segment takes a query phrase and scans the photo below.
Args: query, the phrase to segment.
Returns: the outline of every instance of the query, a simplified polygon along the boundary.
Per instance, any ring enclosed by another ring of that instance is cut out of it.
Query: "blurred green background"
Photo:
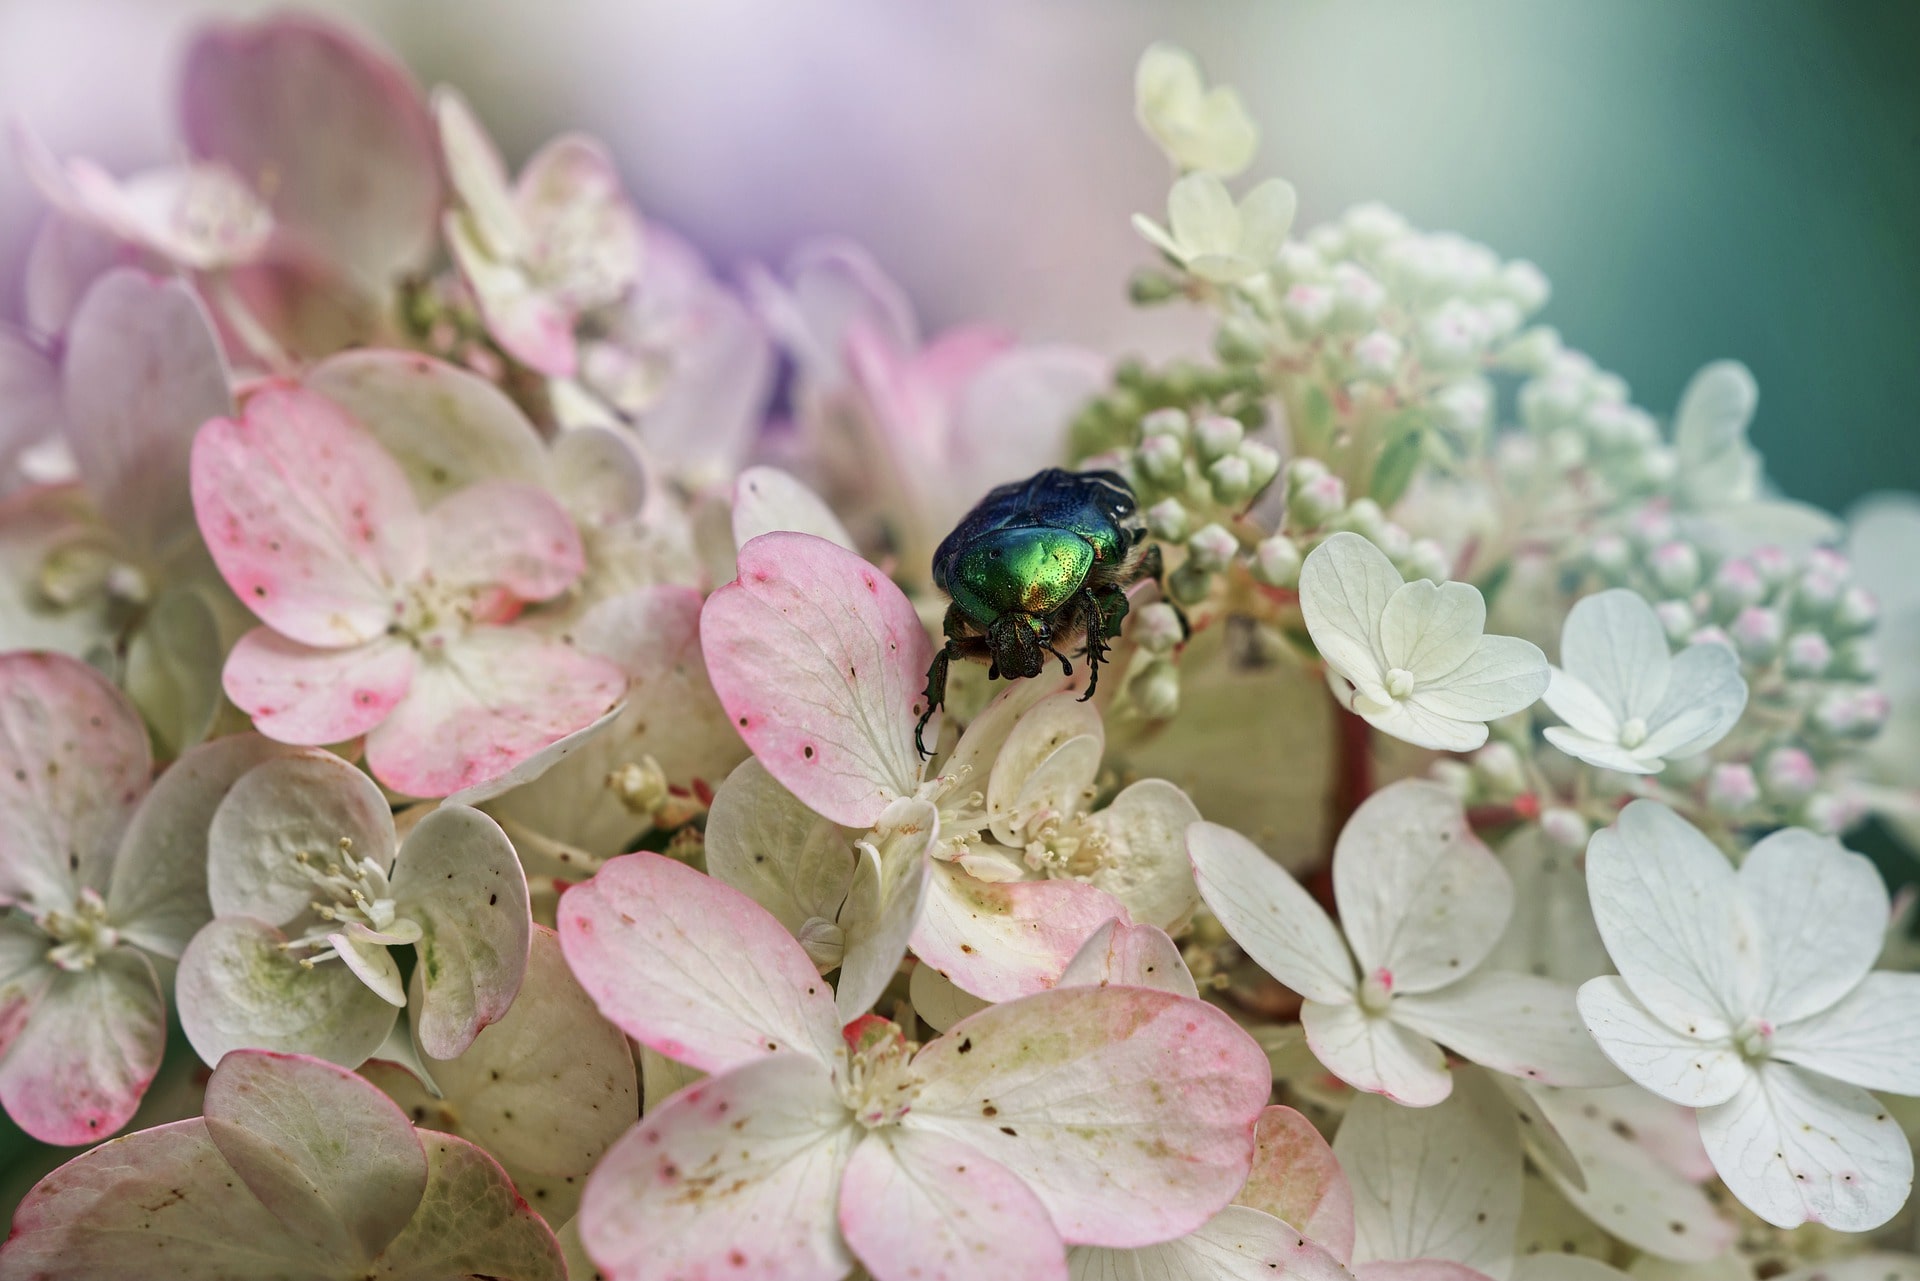
[[[1126,215],[1161,208],[1167,172],[1131,122],[1131,65],[1146,42],[1165,37],[1194,48],[1214,76],[1239,86],[1266,131],[1257,170],[1293,180],[1309,223],[1368,197],[1387,200],[1424,226],[1455,229],[1543,266],[1556,288],[1545,319],[1631,383],[1641,404],[1666,413],[1691,370],[1722,355],[1746,360],[1763,388],[1756,437],[1781,482],[1796,495],[1837,508],[1874,487],[1920,488],[1920,463],[1908,441],[1920,389],[1915,313],[1920,297],[1919,5],[1888,0],[1835,4],[1702,0],[1327,2],[1312,0],[1000,0],[907,5],[881,0],[337,0],[311,7],[345,16],[398,50],[425,82],[458,82],[512,154],[567,128],[587,128],[612,144],[645,211],[686,231],[721,264],[777,256],[803,234],[842,231],[866,241],[907,285],[932,325],[991,317],[1035,338],[1076,338],[1114,351],[1164,353],[1198,340],[1176,315],[1128,313],[1120,291],[1129,267],[1145,258]],[[126,166],[169,154],[173,56],[196,21],[263,10],[254,0],[0,0],[0,112],[26,117],[57,146]],[[0,167],[0,262],[12,259],[34,205],[10,165]]]

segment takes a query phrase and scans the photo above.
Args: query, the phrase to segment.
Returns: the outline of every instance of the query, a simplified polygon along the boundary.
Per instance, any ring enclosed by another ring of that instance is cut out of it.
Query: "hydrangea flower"
[[[217,1065],[206,1088],[205,1115],[128,1135],[83,1154],[42,1180],[15,1210],[12,1234],[0,1250],[0,1277],[10,1281],[145,1281],[149,1278],[294,1277],[347,1281],[373,1276],[402,1281],[435,1281],[452,1276],[509,1276],[521,1281],[564,1281],[566,1271],[554,1236],[518,1196],[501,1168],[479,1148],[454,1136],[415,1131],[403,1113],[368,1082],[340,1068],[309,1058],[241,1050]]]
[[[1004,1003],[969,1018],[914,1054],[890,1025],[865,1019],[842,1036],[830,993],[801,946],[752,900],[671,860],[645,853],[618,858],[561,900],[560,934],[569,962],[610,1019],[646,1046],[714,1075],[677,1093],[614,1146],[590,1179],[581,1212],[581,1239],[599,1267],[620,1281],[729,1269],[740,1277],[839,1279],[859,1260],[876,1278],[1061,1275],[1065,1243],[1135,1246],[1173,1238],[1200,1226],[1228,1202],[1247,1174],[1254,1124],[1268,1093],[1269,1068],[1255,1044],[1216,1009],[1184,997],[1136,987],[1068,988]]]
[[[1164,228],[1143,215],[1135,214],[1132,225],[1143,238],[1200,279],[1222,286],[1242,282],[1267,270],[1274,263],[1292,225],[1297,200],[1293,187],[1280,179],[1270,179],[1256,185],[1237,204],[1221,179],[1209,172],[1193,172],[1177,180],[1168,196],[1168,225]]]
[[[1457,799],[1438,784],[1408,780],[1385,788],[1361,804],[1338,837],[1331,869],[1339,926],[1292,876],[1241,835],[1214,824],[1201,822],[1188,829],[1188,848],[1201,895],[1234,940],[1268,973],[1307,998],[1300,1015],[1311,1049],[1324,1066],[1353,1087],[1414,1107],[1432,1106],[1454,1089],[1440,1044],[1493,1070],[1549,1084],[1597,1087],[1619,1080],[1581,1026],[1570,989],[1533,975],[1480,968],[1502,934],[1512,910],[1512,883],[1496,859],[1471,833]]]
[[[1728,554],[1739,554],[1760,546],[1807,547],[1836,538],[1841,528],[1831,516],[1808,504],[1765,496],[1762,458],[1748,441],[1748,430],[1758,402],[1758,389],[1751,373],[1738,361],[1717,361],[1698,370],[1685,389],[1673,419],[1675,501],[1682,512],[1691,515],[1686,527]]]
[[[1159,42],[1145,50],[1135,69],[1135,109],[1140,124],[1180,170],[1206,171],[1227,179],[1241,172],[1251,163],[1260,135],[1234,88],[1223,85],[1208,88],[1194,57],[1182,48]]]
[[[399,467],[356,420],[316,392],[272,386],[255,393],[239,419],[214,419],[201,430],[193,450],[193,500],[209,549],[230,587],[266,623],[239,640],[223,673],[226,692],[264,734],[282,741],[320,746],[365,734],[369,768],[386,785],[413,796],[441,796],[497,778],[610,711],[626,687],[618,667],[514,621],[525,605],[564,593],[584,568],[579,535],[565,511],[541,489],[503,480],[470,486],[423,513]]]
[[[1672,656],[1665,631],[1653,607],[1634,591],[1615,589],[1582,598],[1570,611],[1561,634],[1561,665],[1554,668],[1543,700],[1567,725],[1546,728],[1545,737],[1564,752],[1597,767],[1635,774],[1660,773],[1669,758],[1689,758],[1715,745],[1740,720],[1748,693],[1737,654],[1723,644],[1694,643]]]
[[[573,378],[581,365],[575,331],[582,315],[619,302],[639,279],[644,241],[639,221],[625,195],[610,158],[597,143],[574,134],[554,140],[537,153],[510,186],[497,150],[458,93],[443,87],[434,98],[446,166],[461,208],[447,216],[446,237],[463,276],[475,296],[490,333],[515,359],[553,378]]]
[[[1469,751],[1487,742],[1486,722],[1526,709],[1549,687],[1550,669],[1538,646],[1514,637],[1483,634],[1486,611],[1480,591],[1466,583],[1405,582],[1384,552],[1357,533],[1334,533],[1307,556],[1300,573],[1300,606],[1308,629],[1344,705],[1382,731],[1419,746],[1441,751]]]
[[[14,652],[0,657],[0,902],[13,909],[0,918],[0,1103],[20,1127],[46,1143],[79,1144],[98,1140],[127,1124],[159,1066],[166,1038],[165,1004],[152,959],[175,960],[208,915],[205,848],[206,824],[228,788],[248,768],[286,750],[253,735],[230,736],[185,755],[148,791],[151,761],[146,731],[133,707],[94,670],[62,655]]]
[[[211,1065],[235,1049],[252,1048],[313,1055],[352,1068],[385,1042],[408,995],[391,948],[414,947],[419,988],[418,1047],[433,1058],[448,1059],[465,1051],[479,1031],[507,1014],[525,975],[531,926],[526,885],[512,845],[491,818],[467,806],[444,804],[414,823],[402,843],[383,795],[364,773],[329,753],[306,751],[261,765],[241,777],[214,813],[207,839],[207,877],[214,919],[197,933],[181,957],[177,991],[182,1024],[196,1051]]]
[[[1887,1221],[1911,1191],[1913,1157],[1901,1128],[1867,1090],[1920,1094],[1920,976],[1872,971],[1890,914],[1888,894],[1873,864],[1830,840],[1796,828],[1778,832],[1753,846],[1737,871],[1705,837],[1667,807],[1644,799],[1627,806],[1614,826],[1595,834],[1587,856],[1588,883],[1597,923],[1620,975],[1590,979],[1579,991],[1579,1010],[1604,1052],[1640,1086],[1698,1111],[1701,1139],[1727,1188],[1762,1219],[1787,1228],[1813,1220],[1842,1231],[1864,1231]]]

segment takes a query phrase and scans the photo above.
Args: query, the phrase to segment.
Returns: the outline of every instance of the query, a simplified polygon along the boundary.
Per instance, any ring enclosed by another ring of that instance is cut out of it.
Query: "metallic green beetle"
[[[1149,544],[1135,497],[1124,479],[1112,471],[1071,472],[1049,468],[1025,480],[999,486],[986,495],[940,544],[932,561],[934,583],[953,600],[943,623],[946,641],[929,668],[925,712],[916,729],[916,744],[927,755],[920,733],[943,700],[950,663],[956,657],[989,660],[991,678],[1037,677],[1051,653],[1069,676],[1073,665],[1059,647],[1083,637],[1090,681],[1082,699],[1093,696],[1100,665],[1128,610],[1127,586],[1160,573],[1158,547]]]

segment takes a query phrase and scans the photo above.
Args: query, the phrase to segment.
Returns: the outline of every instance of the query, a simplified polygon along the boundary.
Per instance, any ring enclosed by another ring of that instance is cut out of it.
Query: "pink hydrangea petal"
[[[413,687],[417,663],[414,650],[403,641],[390,639],[344,649],[319,649],[290,640],[265,626],[244,634],[229,655],[221,678],[226,694],[262,734],[281,742],[314,746],[342,742],[366,733],[386,719]]]
[[[120,836],[150,777],[151,762],[146,731],[127,699],[93,668],[61,655],[23,651],[0,655],[0,901],[22,903],[41,911],[69,906],[80,887],[105,890]]]
[[[1027,476],[1045,467],[1060,464],[1066,455],[1066,430],[1074,414],[1106,384],[1111,361],[1091,351],[1063,345],[1024,345],[1003,350],[978,367],[958,390],[953,425],[948,444],[953,519],[995,484]]]
[[[84,295],[96,279],[116,267],[144,265],[148,257],[142,251],[79,220],[52,210],[46,217],[29,248],[24,269],[23,306],[26,325],[34,332],[49,335],[65,333]]]
[[[47,437],[62,426],[65,417],[61,401],[59,369],[53,358],[21,334],[0,327],[0,474],[10,474],[19,452]]]
[[[732,529],[736,548],[763,534],[784,531],[812,534],[853,551],[854,540],[826,503],[806,485],[785,471],[763,465],[741,471],[733,487]]]
[[[506,480],[482,480],[439,502],[427,515],[429,557],[436,583],[453,588],[497,588],[517,602],[548,600],[571,587],[585,569],[585,555],[578,531],[564,508],[550,493],[531,484]]]
[[[1116,1246],[1148,1245],[1195,1230],[1229,1202],[1247,1177],[1256,1121],[1271,1089],[1271,1069],[1263,1050],[1227,1016],[1205,1003],[1148,988],[1067,988],[997,1005],[962,1021],[921,1051],[914,1064],[925,1082],[904,1125],[933,1130],[971,1145],[1016,1174],[1039,1196],[1067,1242]]]
[[[0,1100],[9,1116],[26,1132],[46,1143],[72,1145],[94,1142],[118,1130],[131,1118],[160,1064],[166,1037],[165,1004],[151,964],[133,948],[114,948],[88,969],[57,972],[0,1061]]]
[[[156,279],[130,269],[117,269],[100,278],[87,293],[73,319],[63,370],[68,439],[82,478],[106,520],[131,544],[159,561],[196,534],[188,465],[195,434],[206,420],[232,413],[227,368],[205,309],[183,281]]]
[[[640,276],[644,241],[640,221],[628,198],[611,155],[596,139],[571,133],[551,140],[530,158],[516,181],[515,203],[530,237],[529,256],[552,263],[557,253],[563,266],[579,270],[568,258],[583,251],[571,241],[582,237],[591,244],[591,280],[568,282],[575,291],[586,285],[585,293],[564,293],[561,301],[576,312],[616,302]]]
[[[1078,1246],[1070,1257],[1074,1281],[1136,1281],[1144,1276],[1166,1281],[1353,1281],[1352,1275],[1329,1253],[1280,1219],[1239,1205],[1230,1205],[1194,1232],[1175,1240],[1130,1251]]]
[[[636,436],[626,427],[585,425],[567,429],[554,439],[551,449],[552,488],[574,519],[586,528],[602,529],[617,526],[638,516],[646,500],[649,479]]]
[[[360,348],[334,355],[306,372],[303,385],[324,395],[369,429],[406,474],[421,505],[428,507],[483,479],[514,479],[544,484],[549,468],[546,451],[535,428],[513,401],[493,383],[472,372],[417,352]]]
[[[1256,1127],[1254,1165],[1235,1202],[1281,1219],[1332,1253],[1342,1264],[1351,1260],[1355,1240],[1353,1191],[1328,1142],[1308,1119],[1292,1108],[1272,1105],[1264,1110]]]
[[[1065,1281],[1068,1274],[1065,1249],[1044,1205],[1020,1178],[968,1145],[936,1133],[894,1127],[872,1132],[855,1148],[840,1185],[839,1221],[845,1239],[876,1281],[966,1281],[989,1276],[1007,1281]]]
[[[418,924],[424,933],[415,947],[424,978],[422,1003],[415,1029],[419,1048],[436,1059],[450,1059],[464,1051],[482,1029],[503,1017],[519,992],[526,973],[532,930],[525,878],[511,842],[493,820],[479,811],[462,805],[443,805],[420,821],[409,834],[397,859],[390,889],[401,916]]]
[[[611,707],[598,718],[525,757],[506,772],[450,793],[443,799],[445,803],[479,806],[537,783],[557,766],[576,756],[583,768],[600,754],[593,750],[615,733],[615,725],[628,709],[625,700]],[[603,769],[593,776],[595,784],[603,794],[612,791],[606,785],[608,771]],[[542,833],[578,845],[567,838],[572,833]],[[613,795],[612,804],[621,804],[618,795]],[[552,810],[541,815],[551,821]],[[633,830],[630,825],[625,831],[630,839]]]
[[[707,1071],[721,1070],[781,1050],[794,1050],[828,1063],[840,1051],[839,1024],[830,990],[800,946],[768,912],[736,890],[660,855],[641,853],[610,860],[588,883],[572,887],[562,897],[557,924],[569,964],[605,1015],[630,1036],[666,1056]]]
[[[507,168],[495,144],[459,91],[445,85],[434,88],[431,101],[452,193],[464,216],[472,220],[480,245],[498,256],[516,256],[523,246],[525,231],[515,206]]]
[[[937,863],[911,944],[914,953],[964,990],[984,999],[1000,1001],[1052,988],[1087,939],[1108,920],[1127,917],[1125,908],[1103,891],[1076,881],[985,882],[950,863]]]
[[[888,277],[864,248],[845,239],[823,238],[802,244],[788,257],[781,281],[761,269],[749,275],[748,284],[755,305],[767,325],[794,357],[811,391],[830,391],[844,376],[842,357],[848,331],[857,320],[897,350],[910,351],[919,346],[919,331],[910,303],[901,287]]]
[[[210,919],[208,835],[216,812],[236,782],[256,766],[294,754],[296,750],[251,733],[223,736],[189,751],[165,770],[137,809],[123,840],[106,900],[107,912],[123,939],[160,956],[176,959],[196,931]]]
[[[885,575],[847,550],[807,534],[773,533],[755,539],[739,551],[739,579],[712,594],[702,614],[702,642],[714,688],[742,736],[772,775],[814,809],[846,827],[870,827],[893,800],[915,792],[921,765],[913,737],[932,648],[913,605]]]
[[[413,1216],[427,1187],[428,1163],[408,1117],[371,1083],[328,1062],[296,1056],[245,1051],[226,1055],[208,1081],[204,1109],[209,1138],[252,1194],[275,1214],[285,1229],[323,1258],[365,1263],[377,1257]],[[342,1132],[353,1136],[343,1151]]]
[[[583,1246],[602,1270],[625,1281],[664,1281],[679,1277],[725,1276],[743,1281],[837,1281],[853,1267],[835,1219],[842,1172],[859,1135],[825,1065],[816,1059],[783,1053],[763,1056],[682,1090],[656,1109],[610,1149],[589,1179],[578,1220]]]
[[[1151,925],[1130,924],[1116,917],[1096,930],[1070,961],[1058,980],[1059,987],[1115,985],[1149,987],[1188,997],[1198,997],[1196,985],[1177,946],[1165,932]]]
[[[566,1265],[555,1235],[520,1195],[498,1162],[482,1148],[456,1137],[425,1131],[420,1136],[428,1159],[428,1185],[419,1207],[401,1234],[389,1244],[378,1262],[384,1274],[399,1278],[510,1277],[518,1281],[567,1281]]]
[[[1411,1260],[1371,1262],[1359,1265],[1353,1272],[1358,1281],[1493,1281],[1486,1274],[1460,1263],[1438,1259]]]
[[[460,272],[478,302],[488,332],[508,354],[535,371],[554,378],[571,378],[578,368],[578,351],[574,334],[574,317],[557,299],[537,288],[519,267],[496,260],[463,217],[455,212],[445,219],[445,235]]]
[[[521,628],[480,626],[469,630],[429,661],[421,661],[406,696],[367,737],[367,762],[374,776],[393,790],[412,796],[443,796],[496,779],[556,742],[598,720],[619,702],[626,689],[626,675],[610,662]]]
[[[319,647],[364,643],[383,635],[397,613],[403,589],[425,569],[426,534],[420,513],[402,470],[363,426],[326,398],[303,389],[272,385],[250,397],[240,419],[213,419],[200,430],[192,449],[192,495],[202,534],[229,587],[267,624],[291,639]]]
[[[220,24],[207,27],[186,53],[181,104],[184,135],[195,155],[223,160],[261,190],[270,190],[274,216],[293,237],[371,286],[383,285],[405,271],[422,267],[432,247],[442,192],[435,129],[420,94],[400,64],[329,23],[308,17],[283,15],[255,24]]]

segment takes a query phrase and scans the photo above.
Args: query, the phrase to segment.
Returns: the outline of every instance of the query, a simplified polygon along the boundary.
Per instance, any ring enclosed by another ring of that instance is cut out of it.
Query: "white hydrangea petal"
[[[1903,1095],[1920,1095],[1920,974],[1873,972],[1835,1005],[1777,1028],[1772,1045],[1772,1056],[1863,1088]]]
[[[1886,886],[1870,859],[1847,850],[1831,838],[1797,828],[1778,831],[1753,846],[1737,874],[1739,894],[1761,940],[1763,976],[1754,1013],[1780,1024],[1805,1017],[1827,1008],[1858,985],[1875,964],[1892,914]]]
[[[1699,1112],[1701,1138],[1726,1187],[1753,1212],[1776,1227],[1795,1227],[1810,1220],[1842,1232],[1863,1232],[1882,1225],[1900,1209],[1912,1189],[1913,1153],[1897,1121],[1866,1091],[1784,1063],[1768,1063],[1759,1067],[1730,1101]]]
[[[1197,986],[1180,953],[1178,945],[1162,930],[1147,924],[1129,924],[1116,918],[1103,925],[1088,939],[1063,972],[1056,987],[1119,985],[1149,987],[1192,998],[1198,997]]]
[[[1809,1265],[1780,1277],[1778,1281],[1920,1281],[1920,1259],[1912,1255],[1875,1252]],[[1720,1281],[1716,1276],[1707,1281]],[[1747,1281],[1743,1276],[1737,1281]]]
[[[1240,229],[1238,252],[1257,270],[1264,270],[1274,262],[1292,226],[1297,207],[1297,195],[1292,185],[1277,177],[1260,182],[1241,199],[1238,210]]]
[[[1551,668],[1549,684],[1542,697],[1548,708],[1579,736],[1611,744],[1618,744],[1620,722],[1612,707],[1593,687],[1564,669],[1556,666]]]
[[[1632,718],[1649,718],[1669,689],[1671,661],[1668,639],[1652,607],[1637,593],[1624,589],[1613,589],[1584,597],[1572,606],[1562,630],[1560,666],[1595,692],[1606,704],[1618,725]]]
[[[1559,1191],[1599,1226],[1635,1247],[1666,1259],[1699,1263],[1720,1256],[1733,1242],[1737,1230],[1693,1179],[1666,1162],[1642,1139],[1642,1114],[1649,1103],[1672,1111],[1654,1122],[1665,1130],[1697,1129],[1692,1115],[1671,1104],[1658,1103],[1632,1085],[1608,1090],[1531,1089],[1528,1093],[1571,1152],[1587,1184],[1580,1188],[1548,1166],[1547,1173]],[[1619,1106],[1627,1099],[1635,1100],[1631,1110]]]
[[[1200,1229],[1176,1240],[1131,1251],[1089,1247],[1076,1247],[1069,1255],[1069,1281],[1273,1281],[1351,1281],[1351,1275],[1330,1253],[1278,1218],[1244,1206],[1230,1204]]]
[[[441,140],[442,153],[454,191],[491,255],[506,257],[517,256],[524,250],[527,233],[514,202],[506,169],[495,146],[463,97],[448,86],[436,88],[432,101]]]
[[[1409,779],[1389,786],[1368,797],[1353,814],[1336,842],[1332,868],[1334,892],[1346,937],[1364,975],[1381,977],[1391,993],[1424,992],[1457,981],[1472,971],[1497,943],[1513,910],[1512,880],[1491,852],[1473,835],[1458,797],[1440,784]]]
[[[1543,734],[1551,744],[1569,756],[1600,768],[1631,774],[1648,775],[1659,773],[1665,764],[1657,758],[1643,760],[1643,753],[1622,748],[1616,741],[1599,739],[1559,726],[1551,726],[1544,729]]]
[[[855,1148],[842,1179],[838,1222],[846,1241],[874,1277],[959,1281],[988,1276],[1008,1281],[1041,1281],[1061,1275],[1066,1250],[1041,1201],[1021,1179],[968,1144],[938,1133],[889,1126],[869,1133]]]
[[[1414,746],[1433,751],[1464,752],[1476,750],[1487,742],[1489,732],[1485,723],[1479,718],[1460,718],[1426,707],[1420,692],[1409,699],[1388,702],[1384,707],[1369,707],[1363,697],[1352,702],[1353,709],[1373,727]]]
[[[1484,599],[1476,588],[1458,581],[1437,584],[1424,579],[1404,584],[1389,597],[1381,618],[1380,632],[1386,666],[1408,670],[1418,680],[1433,680],[1454,670],[1473,653],[1484,631],[1486,612]]]
[[[1091,703],[1082,701],[1078,690],[1066,689],[1037,701],[1009,730],[993,761],[985,789],[988,815],[996,841],[1017,847],[1023,843],[1019,829],[1036,807],[1047,806],[1062,812],[1077,812],[1086,808],[1082,793],[1094,783],[1104,748],[1105,732],[1101,714]],[[1047,783],[1035,789],[1032,782],[1045,771]]]
[[[731,1276],[743,1281],[837,1281],[854,1266],[835,1219],[842,1172],[861,1133],[841,1100],[827,1065],[812,1057],[782,1051],[751,1061],[683,1089],[654,1110],[609,1149],[588,1180],[579,1217],[581,1241],[600,1269],[617,1276]]]
[[[1518,1260],[1509,1281],[1629,1281],[1628,1274],[1594,1258],[1574,1255],[1541,1253]]]
[[[1183,257],[1196,258],[1207,256],[1234,257],[1240,247],[1242,223],[1240,213],[1224,183],[1214,174],[1197,173],[1184,176],[1173,184],[1168,197],[1168,217],[1170,229]]]
[[[840,1019],[847,1023],[870,1010],[897,973],[925,901],[930,875],[929,851],[939,835],[938,812],[929,801],[907,798],[893,802],[860,850],[846,902],[838,918],[845,935],[845,951],[836,985],[836,1003]]]
[[[386,945],[342,932],[326,935],[328,944],[338,952],[340,960],[370,989],[383,1000],[397,1008],[406,1006],[406,991],[396,962]]]
[[[1666,695],[1648,718],[1648,735],[1638,749],[1643,756],[1683,758],[1702,752],[1721,740],[1738,722],[1746,705],[1749,690],[1741,674],[1739,658],[1728,647],[1715,643],[1697,643],[1675,656]]]
[[[935,860],[911,946],[915,955],[972,995],[1000,1002],[1053,987],[1067,963],[1100,925],[1126,912],[1116,899],[1088,884],[1066,879],[990,882],[975,877],[956,864]]]
[[[775,916],[789,932],[799,938],[810,920],[836,922],[853,880],[856,861],[851,848],[853,834],[815,813],[783,786],[754,758],[750,757],[733,770],[715,794],[708,815],[704,841],[708,874],[750,897]]]
[[[1148,217],[1137,213],[1132,216],[1131,223],[1137,233],[1155,248],[1176,260],[1182,257],[1181,247],[1170,232]]]
[[[988,797],[988,809],[994,838],[1011,848],[1020,849],[1032,838],[1027,825],[1050,815],[1065,819],[1084,811],[1095,790],[1094,786],[1105,745],[1099,737],[1082,734],[1066,740],[1040,762],[1024,778],[1014,777],[1020,785],[1017,793],[1010,797],[996,787],[1009,776],[996,769]]]
[[[1304,1003],[1300,1015],[1310,1050],[1325,1068],[1357,1090],[1381,1095],[1409,1108],[1429,1108],[1446,1098],[1454,1086],[1442,1052],[1432,1041],[1382,1015],[1371,1015],[1353,1004],[1335,1005],[1309,1000]]]
[[[1701,1037],[1725,1037],[1744,1016],[1758,976],[1757,950],[1732,868],[1725,856],[1704,836],[1665,805],[1641,799],[1626,806],[1615,824],[1594,834],[1587,849],[1587,881],[1594,917],[1611,959],[1638,1001],[1668,1026]]]
[[[1590,910],[1581,854],[1553,842],[1535,823],[1519,827],[1495,852],[1514,882],[1515,912],[1499,945],[1484,964],[1543,975],[1573,985],[1613,970]]]
[[[734,483],[731,525],[736,550],[762,534],[784,531],[812,534],[852,551],[857,550],[852,537],[828,505],[810,488],[786,471],[766,466],[754,466],[742,471]]]
[[[1524,709],[1536,702],[1549,686],[1549,666],[1538,647],[1523,639],[1499,635],[1482,636],[1468,657],[1457,667],[1431,682],[1421,681],[1407,701],[1428,712],[1457,720],[1488,722]]]
[[[943,1032],[961,1020],[988,1007],[991,1003],[965,992],[928,963],[918,963],[913,966],[909,981],[909,998],[915,1014],[936,1031]],[[1063,975],[1062,983],[1068,982]]]
[[[1498,1277],[1508,1275],[1522,1203],[1522,1156],[1516,1124],[1502,1097],[1486,1082],[1466,1072],[1452,1098],[1434,1108],[1416,1110],[1396,1107],[1384,1100],[1364,1097],[1354,1100],[1332,1146],[1354,1189],[1356,1228],[1355,1264],[1427,1258],[1455,1261]]]
[[[1759,478],[1759,460],[1747,440],[1748,427],[1757,407],[1758,389],[1752,374],[1738,361],[1724,360],[1708,364],[1696,372],[1684,390],[1674,418],[1674,444],[1679,464],[1675,474],[1687,499],[1695,505],[1711,505],[1753,499]]]
[[[1162,779],[1144,779],[1124,789],[1107,807],[1087,817],[1085,824],[1106,841],[1099,868],[1089,879],[1124,904],[1136,921],[1166,929],[1176,929],[1200,902],[1186,850],[1186,831],[1201,815],[1185,792]]]
[[[1647,1010],[1624,980],[1616,976],[1601,976],[1581,985],[1577,998],[1579,1012],[1603,1053],[1636,1083],[1659,1096],[1690,1107],[1705,1107],[1723,1103],[1740,1089],[1750,1071],[1721,1030],[1709,1038],[1675,1030]]]
[[[1312,1001],[1331,1004],[1351,1003],[1357,978],[1343,938],[1323,908],[1285,869],[1242,835],[1216,824],[1200,822],[1187,829],[1187,848],[1201,896],[1230,935],[1263,970]]]
[[[208,836],[208,889],[215,916],[246,915],[278,927],[307,914],[318,887],[298,859],[322,871],[341,856],[341,841],[349,841],[353,858],[373,862],[383,873],[391,867],[397,844],[389,803],[368,775],[339,757],[316,749],[267,761],[239,777],[214,813]]]
[[[1370,696],[1380,689],[1386,666],[1380,624],[1389,600],[1405,584],[1389,558],[1369,540],[1347,531],[1333,534],[1307,556],[1301,570],[1299,592],[1302,614],[1314,644],[1329,666]]]
[[[1434,1040],[1475,1063],[1517,1077],[1557,1086],[1594,1087],[1618,1084],[1621,1078],[1582,1023],[1572,988],[1538,976],[1502,971],[1482,971],[1434,992],[1395,998],[1389,1016],[1397,1023]]]

